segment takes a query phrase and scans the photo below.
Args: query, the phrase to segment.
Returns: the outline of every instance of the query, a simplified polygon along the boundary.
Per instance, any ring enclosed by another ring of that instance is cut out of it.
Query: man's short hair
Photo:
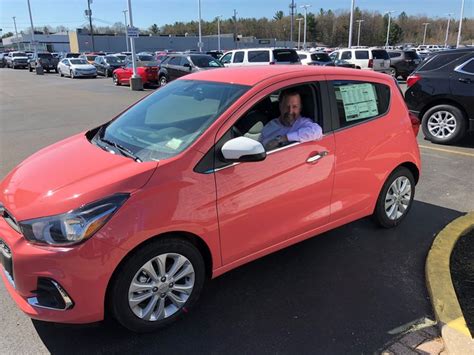
[[[286,90],[282,90],[279,95],[279,99],[278,99],[280,103],[282,102],[284,97],[291,96],[296,96],[296,95],[300,96],[300,100],[301,98],[301,96],[299,92],[295,89],[284,89]]]

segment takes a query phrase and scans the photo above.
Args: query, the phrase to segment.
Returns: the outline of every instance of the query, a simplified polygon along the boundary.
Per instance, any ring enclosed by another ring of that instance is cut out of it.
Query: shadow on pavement
[[[197,306],[178,322],[154,334],[134,334],[109,321],[90,326],[72,326],[33,321],[39,335],[51,354],[120,352],[143,353],[305,353],[372,353],[394,338],[387,332],[402,325],[425,316],[434,319],[425,284],[425,260],[435,235],[448,223],[463,213],[416,201],[403,224],[392,230],[380,229],[368,218],[347,225],[258,260],[226,274],[208,283]]]
[[[435,147],[446,148],[453,147],[470,148],[474,148],[474,132],[468,132],[463,139],[453,144],[447,145],[445,145],[433,143]],[[422,139],[426,140],[424,141],[431,142],[425,138]],[[422,134],[422,132],[419,133]]]

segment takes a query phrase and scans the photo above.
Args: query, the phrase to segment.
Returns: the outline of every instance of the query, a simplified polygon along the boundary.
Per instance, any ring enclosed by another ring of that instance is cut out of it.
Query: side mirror
[[[253,139],[242,136],[232,139],[225,143],[221,149],[222,154],[225,160],[229,162],[252,162],[261,161],[266,158],[266,153],[265,149],[261,143]]]
[[[183,64],[184,69],[185,68],[189,68],[187,69],[192,70],[192,68],[190,64],[188,63],[187,63]]]

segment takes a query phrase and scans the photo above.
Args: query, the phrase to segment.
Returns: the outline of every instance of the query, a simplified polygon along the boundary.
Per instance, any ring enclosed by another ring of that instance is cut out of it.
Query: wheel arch
[[[159,234],[154,236],[137,245],[124,256],[113,272],[107,284],[104,300],[104,315],[107,315],[109,311],[107,304],[110,297],[110,290],[113,283],[120,271],[126,261],[139,249],[156,241],[156,240],[164,238],[169,239],[180,239],[189,242],[195,246],[201,254],[204,261],[206,278],[209,279],[212,277],[212,271],[213,265],[211,252],[206,242],[202,238],[195,234],[184,231],[175,231]]]

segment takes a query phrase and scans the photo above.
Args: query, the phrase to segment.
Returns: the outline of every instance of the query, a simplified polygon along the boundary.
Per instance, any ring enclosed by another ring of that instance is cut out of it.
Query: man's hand
[[[285,145],[289,142],[286,135],[280,135],[282,136],[277,136],[276,138],[269,141],[265,146],[266,150],[271,150]]]

